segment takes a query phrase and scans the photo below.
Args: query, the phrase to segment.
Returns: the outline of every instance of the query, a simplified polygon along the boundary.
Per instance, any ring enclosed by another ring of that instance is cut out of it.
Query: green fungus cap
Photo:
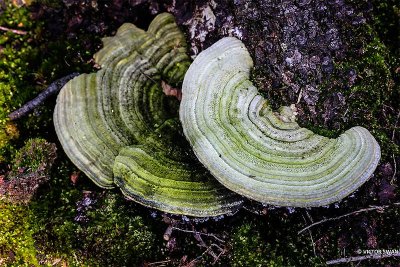
[[[229,189],[256,201],[281,206],[309,207],[326,205],[340,200],[353,192],[372,176],[380,158],[380,147],[369,131],[361,127],[351,128],[334,140],[315,134],[309,130],[301,127],[293,120],[293,113],[289,107],[281,108],[279,113],[273,112],[267,102],[249,80],[250,72],[253,66],[253,62],[243,43],[236,38],[226,37],[200,53],[191,65],[185,76],[182,89],[182,99],[180,107],[180,117],[184,132],[200,161],[219,181]]]
[[[146,31],[128,23],[122,25],[115,36],[103,38],[103,48],[93,56],[101,68],[97,73],[83,74],[68,82],[59,93],[54,114],[54,121],[56,132],[65,152],[74,164],[99,186],[105,188],[119,187],[127,197],[147,206],[171,213],[205,217],[219,215],[236,211],[242,203],[241,198],[218,183],[198,162],[185,138],[181,134],[180,124],[177,118],[178,101],[164,95],[161,84],[162,80],[173,86],[180,85],[191,61],[186,52],[186,43],[183,35],[176,25],[172,15],[164,13],[157,16]]]

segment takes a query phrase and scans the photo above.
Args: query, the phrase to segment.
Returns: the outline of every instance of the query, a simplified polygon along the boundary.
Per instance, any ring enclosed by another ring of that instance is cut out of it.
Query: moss
[[[400,3],[395,0],[388,0],[384,1],[380,0],[373,0],[371,2],[373,6],[373,12],[372,23],[380,37],[383,41],[394,53],[398,54],[400,53],[400,49],[399,45],[400,41],[400,32],[399,28],[400,20]]]
[[[57,0],[25,0],[25,2],[29,5],[33,4],[38,3],[42,5],[46,6],[50,8],[61,8],[63,5],[63,1]]]
[[[142,263],[145,259],[149,259],[153,258],[156,250],[155,245],[155,237],[151,230],[145,223],[142,217],[126,209],[119,196],[115,194],[107,194],[96,206],[94,209],[87,212],[87,223],[80,226],[77,230],[77,235],[82,239],[83,243],[82,249],[91,255],[87,260],[89,265],[112,266],[133,266]]]
[[[29,219],[31,215],[30,211],[25,206],[9,204],[0,201],[0,266],[39,266],[36,256],[36,250],[34,244],[34,240],[32,236],[32,230],[29,223]]]
[[[358,76],[354,85],[344,92],[347,97],[348,106],[349,122],[353,125],[357,124],[362,125],[368,128],[376,138],[382,149],[382,159],[385,160],[394,153],[398,155],[400,151],[398,146],[391,140],[391,136],[395,122],[395,114],[385,113],[385,106],[396,108],[397,104],[395,86],[390,64],[391,56],[387,47],[383,44],[374,30],[370,26],[365,26],[362,31],[370,34],[371,40],[365,43],[362,48],[362,56],[357,58],[350,58],[337,66],[340,73],[347,73],[352,70],[355,70]]]
[[[268,242],[268,240],[263,240],[260,234],[257,230],[255,226],[251,223],[246,223],[236,228],[233,232],[232,241],[231,239],[232,247],[232,252],[231,265],[235,267],[236,266],[255,266],[253,267],[269,266],[273,267],[278,266],[284,266],[282,256],[276,256],[276,252],[271,246]]]
[[[15,157],[12,162],[12,172],[16,174],[25,170],[29,170],[31,172],[39,171],[47,173],[51,167],[53,162],[54,162],[56,149],[54,144],[49,143],[45,139],[41,138],[33,138],[26,141],[24,146],[16,153]]]
[[[49,188],[43,188],[40,197],[31,202],[30,207],[33,213],[34,237],[40,252],[39,259],[60,258],[72,266],[135,266],[147,259],[156,257],[157,243],[152,228],[143,216],[140,216],[134,205],[125,201],[118,192],[100,191],[92,184],[86,184],[89,180],[85,177],[80,177],[81,182],[75,187],[68,178],[74,173],[75,169],[70,163],[63,161],[57,164],[57,168],[53,170]]]
[[[9,142],[18,138],[20,134],[16,124],[8,121],[4,121],[2,124],[0,121],[0,162],[5,161],[5,156],[4,158],[5,151],[15,153],[15,148],[9,145]]]
[[[24,146],[17,152],[15,157],[12,162],[12,170],[6,174],[6,178],[0,186],[0,191],[9,202],[16,203],[28,203],[34,195],[41,184],[44,184],[49,178],[49,172],[53,164],[56,157],[56,149],[55,144],[48,143],[45,139],[35,138],[37,139],[29,139]]]
[[[302,224],[303,218],[297,214],[288,214],[286,209],[270,210],[267,218],[263,216],[256,217],[252,216],[241,218],[239,223],[233,228],[230,241],[231,249],[231,253],[230,266],[310,266],[324,266],[324,259],[314,253],[312,243],[307,235],[298,235],[297,231],[302,228]]]
[[[391,159],[392,155],[400,155],[399,141],[392,137],[395,127],[399,105],[398,100],[400,92],[395,70],[397,66],[395,56],[380,38],[375,27],[365,24],[353,29],[352,44],[344,59],[335,61],[335,69],[331,77],[319,86],[320,98],[315,109],[318,117],[315,121],[307,121],[304,117],[310,117],[308,113],[300,118],[300,124],[319,134],[330,137],[336,137],[344,131],[354,126],[359,125],[368,129],[376,139],[381,147],[382,153],[382,163]],[[344,25],[345,29],[349,26]]]
[[[81,33],[76,39],[69,39],[65,36],[53,36],[49,31],[44,19],[32,19],[32,7],[17,7],[8,2],[0,17],[0,25],[13,29],[26,32],[26,34],[18,34],[10,31],[4,32],[0,36],[0,162],[10,161],[17,149],[26,138],[46,134],[52,127],[52,105],[43,106],[36,109],[34,113],[19,121],[12,124],[15,129],[14,133],[19,132],[21,135],[9,133],[9,125],[8,114],[21,106],[40,92],[51,82],[74,71],[83,72],[89,72],[92,68],[88,62],[93,52],[86,48],[87,43],[93,43],[93,48],[100,42],[99,37],[89,34]],[[51,1],[55,3],[61,1]]]
[[[40,27],[41,23],[31,20],[28,9],[23,7],[19,8],[9,4],[0,17],[0,25],[9,28],[27,32],[24,34],[17,34],[10,31],[4,32],[0,37],[0,160],[6,160],[8,155],[12,154],[14,146],[9,142],[19,136],[16,135],[10,135],[7,131],[8,120],[7,115],[12,111],[18,107],[37,92],[37,88],[34,84],[34,76],[32,72],[32,62],[38,59],[39,48],[34,46],[34,41],[40,33]]]
[[[232,227],[231,238],[229,242],[231,248],[229,252],[230,262],[220,266],[269,266],[273,264],[280,266],[325,266],[326,261],[345,257],[358,256],[358,250],[379,249],[394,249],[397,245],[398,238],[400,234],[398,220],[400,208],[393,206],[382,212],[363,213],[333,222],[327,222],[311,228],[310,232],[306,231],[299,234],[297,233],[312,222],[306,222],[308,216],[304,210],[298,210],[293,213],[289,213],[283,209],[268,210],[266,216],[238,216],[236,226],[229,224],[229,228]],[[357,209],[357,204],[351,208],[326,208],[312,209],[307,212],[314,222],[338,216]],[[364,262],[365,266],[384,266],[384,264],[394,264],[398,261],[395,257],[377,261]],[[373,240],[377,240],[375,246]]]
[[[49,182],[49,187],[44,187],[40,190],[37,198],[32,200],[29,206],[33,213],[32,220],[34,227],[34,236],[37,246],[42,253],[48,255],[56,255],[62,258],[66,258],[74,252],[75,243],[77,242],[74,221],[76,207],[76,203],[82,195],[79,189],[74,187],[69,179],[69,177],[75,169],[71,164],[64,161],[59,161],[51,172],[51,179]],[[44,257],[44,255],[39,256]]]

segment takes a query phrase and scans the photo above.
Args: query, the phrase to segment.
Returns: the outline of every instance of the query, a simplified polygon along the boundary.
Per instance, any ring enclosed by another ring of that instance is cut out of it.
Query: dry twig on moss
[[[145,263],[144,266],[145,266],[161,267],[168,266],[167,264],[168,264],[172,261],[170,260],[166,260],[162,261],[148,263]]]
[[[29,32],[26,31],[13,29],[2,26],[0,26],[0,30],[2,31],[11,32],[15,34],[21,35],[25,35]]]
[[[222,239],[211,233],[206,233],[194,230],[189,230],[170,225],[167,229],[166,233],[168,233],[168,240],[173,230],[175,230],[186,233],[190,233],[194,235],[194,237],[198,243],[197,245],[202,248],[205,248],[205,251],[200,255],[195,258],[189,262],[184,264],[185,267],[190,266],[195,266],[195,264],[203,258],[207,254],[214,258],[213,264],[216,264],[219,260],[227,251],[225,247],[225,240]],[[205,242],[202,238],[203,235],[209,238],[214,239],[215,243],[213,242]],[[215,252],[214,250],[215,247]]]
[[[225,241],[219,238],[214,234],[210,234],[202,232],[189,230],[183,229],[177,227],[173,227],[172,226],[173,230],[177,230],[182,232],[191,233],[199,235],[203,235],[209,237],[211,237],[218,241],[218,242],[225,243]]]
[[[391,184],[394,184],[396,177],[397,171],[397,167],[396,158],[394,154],[392,154],[393,161],[394,165],[394,169],[393,174],[391,181]],[[397,130],[397,126],[400,116],[400,110],[397,115],[393,130],[391,139],[394,143],[396,128]]]
[[[382,211],[393,206],[399,206],[400,204],[400,202],[398,202],[390,205],[376,206],[372,206],[368,208],[365,208],[355,211],[336,217],[324,219],[320,221],[313,223],[304,228],[297,232],[300,234],[309,229],[315,226],[326,222],[338,220],[342,218],[351,216],[352,215],[356,215],[360,213],[371,211]]]
[[[308,229],[308,230],[310,236],[311,242],[313,249],[314,256],[317,256],[316,253],[315,243],[313,237],[311,230]],[[305,223],[307,222],[304,216],[302,214],[303,219]],[[307,213],[307,214],[311,221],[312,222],[311,216],[310,216],[308,212]]]
[[[366,260],[371,259],[382,259],[392,257],[400,257],[400,252],[396,252],[394,253],[375,253],[366,255],[350,257],[346,258],[342,258],[331,260],[326,262],[327,265],[331,265],[344,263],[348,263],[353,262]]]

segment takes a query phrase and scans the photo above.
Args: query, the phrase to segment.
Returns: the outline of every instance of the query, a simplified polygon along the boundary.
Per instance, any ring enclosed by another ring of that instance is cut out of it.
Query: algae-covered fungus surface
[[[54,114],[54,122],[57,134],[64,150],[74,164],[98,185],[105,188],[119,187],[126,196],[144,205],[159,209],[167,212],[197,216],[214,216],[235,211],[241,204],[240,197],[224,188],[205,170],[197,163],[190,150],[186,149],[185,140],[179,133],[179,126],[174,120],[177,108],[176,100],[166,97],[162,91],[161,80],[175,86],[180,84],[190,63],[186,50],[185,38],[176,25],[172,15],[164,13],[157,16],[146,31],[128,23],[121,26],[115,36],[102,39],[104,47],[93,58],[102,67],[97,73],[80,75],[66,84],[59,94]]]
[[[253,62],[243,43],[236,38],[225,37],[198,55],[185,75],[180,110],[180,116],[185,134],[199,159],[219,181],[230,189],[251,199],[274,205],[306,207],[327,205],[340,200],[354,191],[370,178],[377,166],[380,158],[380,147],[372,135],[364,127],[353,127],[334,140],[315,134],[309,130],[300,127],[295,121],[295,115],[291,107],[282,107],[279,112],[273,112],[267,101],[258,92],[249,79]]]

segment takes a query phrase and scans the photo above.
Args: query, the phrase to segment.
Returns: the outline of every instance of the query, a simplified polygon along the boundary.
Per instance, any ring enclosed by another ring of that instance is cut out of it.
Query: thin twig
[[[310,237],[313,249],[314,256],[317,257],[316,252],[315,243],[313,239],[312,233],[310,229],[308,229],[308,230]],[[302,215],[304,222],[307,223],[307,222],[306,218]],[[310,218],[311,222],[313,221]],[[309,219],[310,217],[308,213]]]
[[[397,115],[393,130],[392,135],[392,136],[391,140],[394,141],[395,133],[397,126],[400,116],[400,110],[399,113]]]
[[[0,30],[10,32],[21,35],[25,35],[29,32],[26,31],[13,29],[2,26],[0,26]]]
[[[397,167],[396,158],[394,154],[392,154],[392,156],[394,164],[394,169],[392,178],[390,182],[393,186],[394,183],[396,178],[397,171]]]
[[[206,245],[207,251],[206,249],[207,254],[208,254],[214,258],[215,260],[217,257],[217,256],[213,250],[212,247],[212,243],[207,249],[207,247]],[[204,253],[201,255],[204,256]]]
[[[303,92],[303,91],[301,88],[297,99],[296,105],[297,104],[299,104],[301,100]]]
[[[175,227],[171,227],[175,230],[177,230],[183,232],[191,233],[195,234],[202,235],[214,238],[216,240],[222,243],[225,243],[225,241],[217,237],[216,235],[212,234],[205,233],[197,231],[187,230]]]
[[[220,258],[220,257],[226,253],[226,252],[225,248],[224,250],[220,250],[222,251],[216,256],[218,257],[214,259],[213,264],[213,265],[217,263],[217,262]]]
[[[52,83],[42,92],[36,97],[25,104],[20,108],[17,110],[9,114],[8,116],[11,120],[15,120],[20,118],[28,114],[33,110],[40,105],[49,97],[59,92],[64,85],[70,80],[80,74],[78,73],[72,73],[55,81]]]
[[[165,241],[169,241],[172,233],[173,228],[170,224],[170,227],[169,225],[164,233],[163,237]]]
[[[188,230],[179,228],[172,225],[170,225],[167,230],[172,234],[172,230],[176,230],[187,233],[193,233],[195,238],[198,242],[198,246],[206,249],[202,254],[191,261],[183,266],[195,266],[192,264],[194,264],[201,259],[202,259],[205,254],[208,254],[214,258],[214,263],[216,263],[219,259],[226,251],[226,249],[222,248],[225,246],[221,245],[225,243],[226,242],[215,235],[197,231],[193,230]],[[205,236],[210,237],[214,239],[219,242],[218,244],[212,243],[209,245],[206,244],[202,238],[202,236]],[[214,252],[213,247],[215,247],[218,251],[217,250],[218,255]]]
[[[391,180],[391,184],[393,184],[394,183],[397,172],[397,166],[396,159],[394,154],[392,154],[394,165],[394,170],[393,175]],[[393,130],[392,135],[391,141],[392,140],[394,143],[395,134],[397,126],[400,116],[400,110],[397,115]]]
[[[77,256],[75,252],[73,252],[74,259],[76,264],[79,265],[79,261]]]
[[[377,210],[383,210],[392,206],[395,205],[395,206],[400,205],[400,202],[396,203],[391,204],[393,205],[376,206],[372,206],[368,208],[365,208],[355,211],[336,217],[330,218],[325,219],[311,224],[299,231],[298,230],[298,234],[300,234],[309,229],[315,226],[326,222],[338,220],[342,218],[347,217],[352,215],[356,215],[360,213]]]
[[[332,265],[336,264],[353,262],[357,261],[361,261],[371,259],[380,259],[392,257],[400,257],[400,252],[396,252],[398,253],[381,253],[371,254],[360,256],[351,257],[345,258],[341,258],[333,260],[327,261],[326,264],[328,265]]]
[[[211,255],[214,259],[213,265],[214,264],[215,264],[226,251],[227,250],[223,249],[214,243],[207,247],[206,248],[206,249],[202,254],[191,261],[189,262],[187,266],[191,266],[197,261],[198,261],[203,258],[205,254],[207,254]],[[212,249],[213,246],[218,248],[220,251],[220,252],[217,256]]]
[[[221,252],[217,255],[216,256],[214,252],[215,257],[214,255],[214,260],[213,264],[215,264],[226,251],[226,250],[222,248],[216,244],[212,243],[210,246],[210,247],[214,247],[213,246],[217,248],[217,249]]]
[[[166,266],[164,265],[171,262],[171,260],[165,260],[163,261],[154,262],[150,263],[147,263],[147,266]]]

